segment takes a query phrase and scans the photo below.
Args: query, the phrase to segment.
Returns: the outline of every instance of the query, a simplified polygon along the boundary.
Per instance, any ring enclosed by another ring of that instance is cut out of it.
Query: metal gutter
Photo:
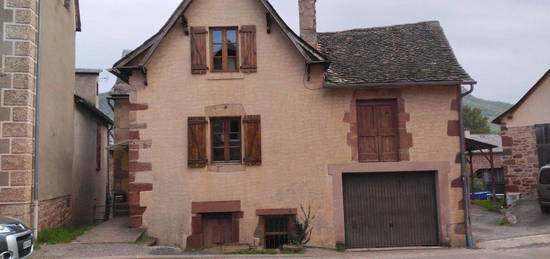
[[[39,195],[40,157],[40,106],[41,88],[40,81],[42,68],[41,70],[40,62],[42,54],[42,47],[41,40],[43,36],[41,32],[42,28],[43,19],[41,15],[42,5],[42,1],[39,0],[37,10],[38,21],[37,30],[37,44],[36,63],[35,96],[35,108],[34,131],[34,137],[33,166],[34,170],[33,181],[33,225],[32,223],[34,239],[38,237],[39,221]]]
[[[464,119],[464,115],[462,107],[463,105],[463,98],[470,94],[474,91],[474,85],[473,82],[470,86],[470,90],[462,94],[462,88],[460,88],[460,95],[458,99],[459,105],[459,113],[460,135],[460,153],[461,169],[461,173],[463,184],[464,215],[464,221],[466,233],[466,243],[468,248],[474,248],[474,243],[472,233],[470,214],[470,184],[469,175],[466,170],[465,149],[465,142]]]

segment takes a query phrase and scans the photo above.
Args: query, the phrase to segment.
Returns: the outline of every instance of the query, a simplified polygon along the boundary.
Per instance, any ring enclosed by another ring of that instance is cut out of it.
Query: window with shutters
[[[542,166],[550,164],[550,124],[543,124],[541,125],[536,125],[535,128],[537,143],[537,147],[539,162],[539,164],[542,168]]]
[[[241,118],[238,117],[234,118],[211,118],[212,146],[212,158],[213,162],[241,162],[242,158],[242,146],[241,123]]]
[[[398,153],[399,142],[397,108],[397,100],[362,100],[357,102],[357,118],[358,150],[360,162],[390,162],[399,160],[399,151]]]
[[[238,34],[238,29],[235,27],[229,27],[225,28],[211,28],[210,31],[211,66],[213,72],[235,72],[239,71]]]

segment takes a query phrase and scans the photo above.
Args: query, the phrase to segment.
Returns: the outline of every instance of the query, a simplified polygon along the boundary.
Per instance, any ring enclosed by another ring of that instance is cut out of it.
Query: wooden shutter
[[[260,115],[249,115],[244,117],[243,124],[244,122],[245,152],[245,156],[244,161],[245,165],[250,166],[254,166],[261,165],[261,119]]]
[[[206,142],[207,126],[207,121],[205,117],[188,117],[188,166],[191,168],[203,168],[207,166],[208,161],[206,149],[207,141]]]
[[[358,146],[359,162],[381,162],[398,161],[399,157],[398,148],[399,144],[397,124],[397,108],[396,101],[388,100],[380,101],[359,101],[357,104]]]
[[[256,32],[256,25],[249,25],[247,26],[242,26],[240,31],[241,39],[241,56],[242,60],[241,65],[241,71],[245,73],[252,73],[257,72],[257,55]]]
[[[191,48],[192,70],[192,74],[204,74],[208,71],[207,60],[207,36],[208,32],[205,27],[191,27]]]

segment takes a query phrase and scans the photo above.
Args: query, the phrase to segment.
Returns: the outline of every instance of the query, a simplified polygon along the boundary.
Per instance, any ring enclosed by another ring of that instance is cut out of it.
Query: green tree
[[[468,130],[474,134],[491,134],[491,128],[487,117],[484,116],[479,108],[473,108],[469,106],[465,105],[463,106],[464,120],[464,128]]]

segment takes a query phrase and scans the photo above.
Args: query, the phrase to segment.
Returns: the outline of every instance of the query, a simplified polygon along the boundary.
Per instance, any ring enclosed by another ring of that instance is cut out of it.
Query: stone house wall
[[[37,0],[0,0],[0,8],[2,27],[1,49],[2,59],[2,69],[0,77],[1,100],[0,109],[1,132],[0,145],[1,168],[0,175],[0,215],[6,215],[18,218],[29,224],[31,220],[32,185],[33,167],[32,158],[34,142],[33,135],[35,80],[37,20]]]
[[[311,83],[304,83],[304,61],[280,29],[276,25],[268,35],[263,7],[256,1],[231,0],[227,1],[204,0],[193,2],[186,14],[190,26],[230,26],[256,24],[258,34],[258,72],[253,74],[228,73],[222,74],[191,75],[189,40],[181,26],[175,26],[161,43],[147,66],[147,87],[143,75],[136,72],[131,76],[130,111],[130,201],[133,224],[146,226],[149,234],[159,238],[159,244],[185,246],[187,237],[192,234],[192,202],[229,201],[241,201],[243,214],[240,219],[239,242],[253,243],[258,223],[256,209],[298,208],[302,205],[311,205],[316,214],[315,231],[311,246],[334,247],[337,242],[333,193],[333,181],[327,168],[332,165],[347,164],[356,165],[352,135],[352,110],[358,95],[362,98],[386,96],[392,91],[381,90],[321,89],[322,73],[314,72]],[[465,245],[463,187],[456,158],[459,150],[457,87],[443,86],[406,86],[399,90],[404,105],[403,120],[406,126],[406,132],[412,135],[407,163],[424,162],[446,165],[449,169],[446,182],[439,186],[445,192],[440,203],[444,208],[444,243],[456,246]],[[187,118],[194,116],[213,116],[228,113],[235,115],[262,115],[262,165],[257,167],[236,166],[223,168],[212,166],[202,169],[188,169],[187,164]],[[239,11],[227,13],[228,8]],[[359,164],[367,168],[370,164]]]
[[[503,126],[501,131],[504,153],[504,169],[507,192],[514,193],[519,193],[526,194],[535,191],[539,174],[539,164],[537,150],[535,130],[534,126],[509,127]]]

